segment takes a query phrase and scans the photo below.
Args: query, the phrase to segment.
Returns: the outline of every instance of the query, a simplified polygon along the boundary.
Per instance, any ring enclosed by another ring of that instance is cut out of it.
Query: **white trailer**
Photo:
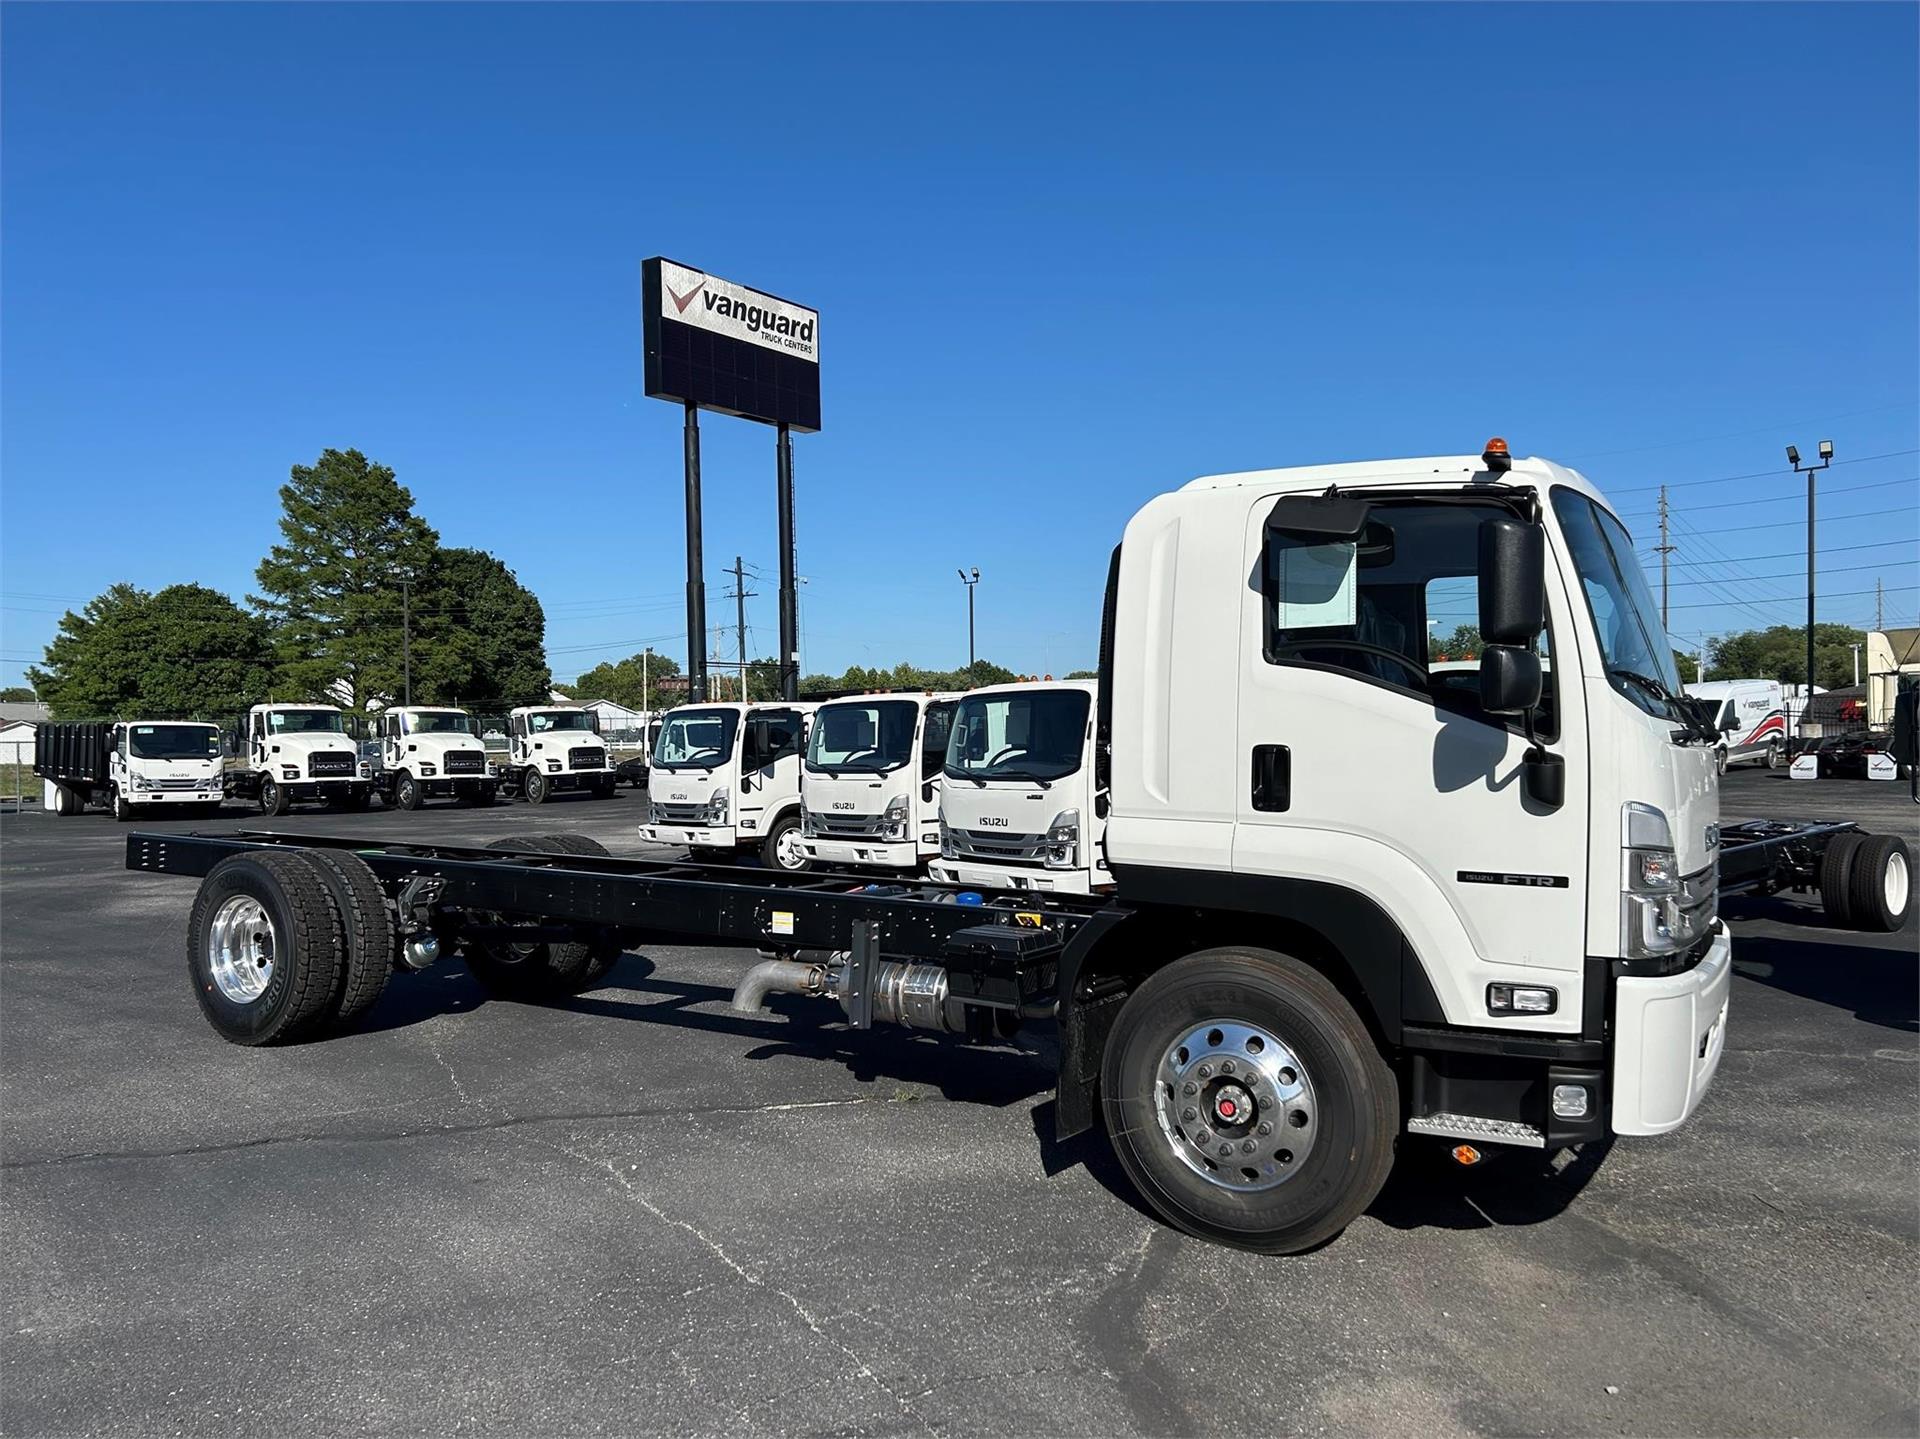
[[[372,795],[371,762],[361,759],[355,741],[348,735],[343,711],[333,705],[272,703],[252,706],[234,738],[235,765],[229,772],[229,793],[255,799],[263,813],[282,816],[294,803],[320,803],[352,809],[365,809]]]
[[[1104,850],[1108,795],[1099,780],[1095,741],[1095,681],[1042,681],[987,687],[967,693],[958,705],[945,763],[939,827],[939,857],[928,866],[933,878],[972,887],[1086,894],[1108,891],[1114,886]]]
[[[215,812],[223,799],[224,763],[220,731],[216,725],[194,722],[136,720],[111,723],[43,723],[36,727],[34,773],[43,779],[45,812],[64,817],[78,814],[91,803],[108,807],[116,820],[130,820],[139,812]]]
[[[463,804],[485,806],[494,803],[498,784],[473,718],[466,712],[454,707],[398,706],[382,711],[375,722],[377,741],[372,779],[374,790],[388,807],[406,811],[417,810],[427,797],[450,797]]]
[[[601,799],[613,797],[618,780],[595,713],[581,706],[555,705],[517,707],[509,712],[509,748],[503,776],[531,804],[542,804],[557,792],[580,791]]]
[[[641,838],[651,843],[687,847],[697,860],[720,861],[755,852],[768,867],[789,871],[804,870],[810,862],[801,845],[801,765],[814,703],[754,702],[682,706],[664,715],[650,760],[648,820],[638,828]]]
[[[876,693],[823,702],[813,713],[801,780],[802,824],[800,847],[809,861],[833,866],[907,873],[919,872],[939,848],[938,823],[948,736],[957,702],[955,694]]]

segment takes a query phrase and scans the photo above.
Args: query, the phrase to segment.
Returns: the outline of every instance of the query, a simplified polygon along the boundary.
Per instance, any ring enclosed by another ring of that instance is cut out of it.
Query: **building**
[[[31,764],[35,757],[35,726],[49,720],[48,705],[37,702],[0,702],[0,764]]]

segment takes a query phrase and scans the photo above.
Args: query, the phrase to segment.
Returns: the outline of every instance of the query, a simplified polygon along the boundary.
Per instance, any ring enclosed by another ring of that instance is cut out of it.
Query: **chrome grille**
[[[601,768],[604,763],[605,750],[597,747],[575,747],[568,750],[568,768],[576,770]]]
[[[317,753],[309,756],[308,771],[309,777],[344,776],[351,775],[354,771],[355,760],[352,755],[344,753]]]
[[[876,838],[884,833],[886,821],[883,815],[864,815],[843,813],[809,811],[815,835],[822,838]]]
[[[706,824],[706,806],[702,804],[678,804],[657,802],[652,805],[653,822],[659,824],[701,826]]]
[[[1030,835],[991,830],[976,830],[949,828],[948,838],[956,857],[1008,862],[1042,863],[1046,850],[1045,835]]]
[[[153,788],[163,791],[202,791],[221,787],[221,779],[215,776],[197,777],[187,777],[163,777],[151,782]]]
[[[485,754],[480,751],[464,750],[448,751],[443,757],[445,774],[476,774],[484,772],[485,764]]]

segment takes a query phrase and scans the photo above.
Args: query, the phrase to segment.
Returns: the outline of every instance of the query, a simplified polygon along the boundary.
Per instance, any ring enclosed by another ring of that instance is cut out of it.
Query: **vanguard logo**
[[[732,319],[744,324],[748,330],[757,333],[764,329],[766,333],[795,339],[807,344],[812,342],[815,322],[811,319],[797,321],[787,315],[780,315],[709,290],[704,293],[705,308],[708,312]],[[678,295],[673,295],[675,302],[684,312],[685,304]]]

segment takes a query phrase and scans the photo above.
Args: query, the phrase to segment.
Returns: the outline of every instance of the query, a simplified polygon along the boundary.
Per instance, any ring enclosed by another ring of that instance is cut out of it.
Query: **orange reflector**
[[[1451,1151],[1452,1157],[1463,1166],[1469,1166],[1479,1163],[1483,1157],[1482,1153],[1476,1147],[1466,1144],[1462,1144],[1454,1147]]]

